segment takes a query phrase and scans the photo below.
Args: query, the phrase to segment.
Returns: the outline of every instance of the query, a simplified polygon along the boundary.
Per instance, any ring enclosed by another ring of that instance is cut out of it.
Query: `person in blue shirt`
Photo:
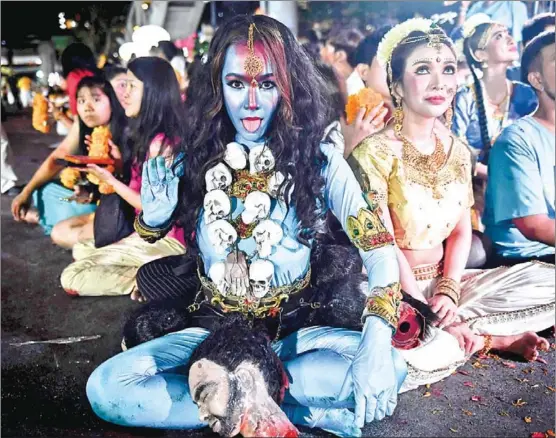
[[[543,33],[532,40],[525,49],[522,62],[523,70],[523,79],[533,87],[538,97],[539,107],[533,115],[524,117],[503,131],[492,149],[489,164],[489,180],[487,186],[485,220],[487,234],[493,241],[500,263],[506,265],[536,259],[554,263],[555,245],[555,100],[556,93],[555,74],[555,32]]]

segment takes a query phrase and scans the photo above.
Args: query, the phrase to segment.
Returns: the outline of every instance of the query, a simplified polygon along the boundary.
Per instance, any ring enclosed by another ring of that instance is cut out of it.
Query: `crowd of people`
[[[393,414],[399,393],[446,378],[478,351],[510,351],[533,361],[549,343],[537,333],[554,325],[556,57],[555,14],[541,14],[520,25],[522,32],[482,11],[463,18],[453,40],[431,19],[416,18],[363,35],[358,29],[342,29],[321,42],[310,40],[300,43],[281,22],[261,15],[234,17],[216,31],[208,53],[180,75],[170,63],[174,54],[167,42],[127,64],[98,69],[92,52],[85,45],[74,43],[62,54],[63,75],[72,117],[52,111],[70,130],[11,203],[14,220],[39,225],[55,244],[72,251],[74,261],[61,272],[61,286],[70,296],[128,296],[144,304],[130,315],[124,328],[121,352],[98,366],[85,388],[93,411],[104,420],[126,426],[183,429],[210,427],[222,436],[297,436],[296,425],[320,428],[340,436],[360,436],[363,425]],[[60,184],[59,175],[72,155],[87,156],[97,127],[109,127],[111,167],[90,163],[78,169],[81,176],[72,191]],[[350,124],[344,115],[348,97],[368,87],[382,99],[374,108],[361,107]],[[110,194],[99,192],[99,183],[113,188]]]

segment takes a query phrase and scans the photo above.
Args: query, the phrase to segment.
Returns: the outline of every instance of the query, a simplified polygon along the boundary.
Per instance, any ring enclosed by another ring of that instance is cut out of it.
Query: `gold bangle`
[[[143,212],[136,216],[134,223],[134,228],[135,230],[141,238],[149,243],[154,243],[164,237],[170,230],[172,226],[172,222],[170,221],[167,226],[159,228],[154,228],[150,227],[143,222],[142,218]]]
[[[448,289],[444,289],[437,291],[435,294],[435,296],[440,295],[444,295],[450,298],[454,303],[457,307],[459,300],[459,295],[453,291]]]

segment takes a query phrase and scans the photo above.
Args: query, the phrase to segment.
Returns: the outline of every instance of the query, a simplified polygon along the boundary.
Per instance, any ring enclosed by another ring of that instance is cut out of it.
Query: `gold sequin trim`
[[[400,283],[396,282],[384,287],[377,287],[372,289],[371,294],[367,300],[366,309],[367,313],[375,315],[380,317],[390,324],[395,330],[397,329],[399,316],[399,306],[402,298],[401,287]]]
[[[413,273],[415,277],[416,281],[422,281],[431,280],[439,277],[443,275],[443,267],[444,269],[443,261],[439,262],[440,263],[416,267],[412,268]]]
[[[273,172],[250,174],[248,170],[239,170],[234,172],[233,184],[231,185],[230,195],[244,200],[250,192],[259,191],[268,194],[268,185]]]
[[[364,251],[368,251],[385,246],[393,244],[393,237],[386,228],[379,216],[376,212],[362,208],[358,212],[357,217],[353,216],[349,216],[347,220],[347,233],[354,246]]]
[[[469,324],[478,322],[481,325],[486,324],[490,324],[494,325],[498,324],[502,324],[519,320],[523,320],[532,318],[540,314],[554,311],[555,307],[555,302],[514,311],[503,312],[492,314],[474,317],[464,321]]]

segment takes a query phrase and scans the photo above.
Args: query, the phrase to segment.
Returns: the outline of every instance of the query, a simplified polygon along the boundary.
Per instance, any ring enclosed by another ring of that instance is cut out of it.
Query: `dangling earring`
[[[481,64],[482,71],[483,70],[484,70],[488,69],[488,65],[487,61],[483,61]]]
[[[403,126],[403,123],[404,115],[401,103],[401,98],[399,102],[395,102],[395,107],[393,115],[394,121],[394,132],[397,137],[400,137]]]
[[[452,126],[453,116],[453,111],[452,107],[449,107],[446,111],[444,115],[445,117],[445,124],[448,129],[451,130]]]

